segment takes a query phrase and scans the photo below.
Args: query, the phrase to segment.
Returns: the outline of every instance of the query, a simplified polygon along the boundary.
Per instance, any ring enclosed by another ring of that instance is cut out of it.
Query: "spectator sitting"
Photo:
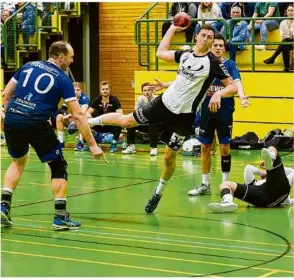
[[[100,82],[100,96],[96,97],[91,103],[89,108],[87,112],[88,117],[99,116],[108,113],[115,112],[123,114],[123,110],[120,102],[118,98],[110,94],[110,84],[106,81]],[[113,139],[112,143],[110,147],[110,152],[112,153],[117,151],[117,144],[122,128],[118,126],[111,126],[107,125],[105,126],[94,126],[93,128],[96,132],[103,133],[109,132],[113,134]],[[89,150],[88,146],[86,146],[83,151]]]
[[[29,36],[33,36],[36,31],[36,10],[34,5],[32,4],[28,4],[22,11],[22,20],[20,24],[21,28],[20,28],[22,33],[23,39],[23,44],[28,45],[29,43]],[[20,7],[24,5],[24,2],[18,2],[18,6]]]
[[[231,27],[232,33],[232,37],[231,42],[237,43],[238,42],[245,42],[247,37],[247,26],[248,26],[247,22],[243,20],[239,21],[234,21],[228,20],[227,22]],[[229,40],[227,40],[227,48],[229,51],[230,55],[230,59],[234,61],[236,60],[236,55],[237,49],[241,50],[245,50],[246,46],[244,45],[237,45],[231,44]],[[231,16],[233,19],[236,18],[240,18],[241,16],[241,8],[238,6],[232,6],[231,11]],[[225,27],[224,25],[221,30],[222,35],[226,38],[229,36],[225,36]],[[226,30],[227,34],[229,30]]]
[[[174,2],[172,5],[168,14],[168,19],[169,17],[170,21],[165,21],[162,26],[162,37],[163,37],[169,28],[171,24],[171,21],[176,14],[180,12],[185,12],[189,15],[191,19],[196,18],[197,12],[197,7],[195,3],[189,2],[191,3],[185,2]],[[193,36],[194,26],[195,28],[196,23],[191,23],[191,24],[185,31],[186,43],[191,42],[192,42]]]
[[[63,110],[59,110],[59,112],[57,115],[56,120],[56,124],[58,139],[61,144],[62,149],[64,146],[64,126],[69,126],[69,124],[74,121],[73,120],[72,114],[68,113],[67,110],[67,106],[65,103],[63,106]],[[74,83],[74,88],[76,97],[81,108],[82,113],[86,114],[86,112],[89,106],[89,101],[90,103],[88,96],[82,92],[82,87],[81,83],[75,82]],[[75,149],[75,150],[79,151],[82,150],[83,146],[83,138],[81,134],[79,134],[79,140]]]
[[[252,17],[254,13],[256,2],[237,2],[233,3],[232,7],[239,6],[241,9],[241,13],[242,17]],[[248,23],[250,22],[248,21],[247,21]]]
[[[260,30],[261,43],[260,45],[256,45],[255,48],[259,50],[265,50],[266,48],[265,44],[267,40],[268,31],[274,30],[279,28],[279,24],[277,20],[270,20],[272,19],[266,20],[262,19],[260,20],[256,20],[254,26],[254,30]],[[253,13],[253,18],[260,17],[268,17],[266,18],[275,17],[280,17],[280,14],[279,9],[276,2],[257,2],[255,6],[254,15]],[[252,40],[251,33],[252,25],[252,21],[251,21],[247,28],[248,32],[247,36],[248,36],[250,43]]]
[[[198,11],[197,18],[200,19],[223,18],[221,10],[218,4],[211,2],[201,2],[199,6]],[[215,31],[220,31],[220,30],[223,25],[223,23],[219,21],[209,20],[208,20],[204,23],[211,25]],[[201,23],[196,25],[194,33],[197,34],[199,29],[200,29],[200,26],[204,24],[201,20]]]
[[[293,57],[292,60],[292,64],[290,68],[290,50],[293,49],[293,45],[279,45],[271,57],[265,60],[264,61],[265,64],[274,64],[275,60],[279,55],[281,53],[282,53],[284,66],[285,67],[283,71],[286,72],[293,71]],[[281,21],[280,28],[280,33],[282,38],[282,42],[292,42],[293,44],[294,38],[294,20],[292,19],[288,19]],[[294,9],[293,4],[288,5],[286,12],[288,18],[289,17],[293,17],[294,11]]]
[[[127,131],[127,143],[128,145],[126,149],[121,152],[124,154],[129,154],[136,153],[135,142],[135,131],[138,130],[141,132],[148,132],[149,136],[150,144],[150,155],[155,157],[158,153],[157,147],[158,135],[158,123],[151,123],[153,124],[145,125],[141,125],[136,127],[128,128]],[[153,100],[158,96],[153,96],[153,90],[149,83],[142,83],[141,87],[143,95],[139,97],[137,101],[135,106],[135,110],[136,110],[142,107]]]
[[[43,2],[42,5],[43,10],[42,13],[42,27],[48,27],[52,26],[52,15],[54,12],[54,8],[52,3],[48,2]],[[42,31],[49,32],[52,30],[49,28],[44,29],[46,30],[41,29],[38,31]]]

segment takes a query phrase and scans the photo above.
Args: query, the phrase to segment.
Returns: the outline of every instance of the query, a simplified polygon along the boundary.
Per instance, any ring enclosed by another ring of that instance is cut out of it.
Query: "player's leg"
[[[229,181],[225,181],[221,183],[220,188],[221,202],[219,203],[210,203],[209,206],[210,210],[214,212],[215,213],[234,212],[238,207],[233,201],[234,193],[236,190],[238,186],[238,184],[234,182]]]
[[[170,130],[166,130],[163,137],[166,144],[165,152],[164,157],[163,166],[160,179],[158,184],[154,191],[153,196],[148,201],[144,208],[147,213],[152,213],[156,208],[161,198],[170,178],[171,178],[174,172],[176,165],[176,157],[179,150],[183,144],[186,134],[187,136],[191,132],[194,116],[190,115],[183,116],[172,114],[171,112],[166,114],[167,116],[165,124],[169,125]]]
[[[291,188],[290,183],[286,175],[284,167],[281,159],[275,147],[272,146],[267,148],[263,148],[261,151],[261,156],[264,161],[264,165],[267,171],[266,185],[267,203],[266,207],[275,207],[280,205],[288,198]]]
[[[248,164],[245,166],[244,173],[244,180],[245,184],[255,184],[256,182],[255,175],[261,176],[265,176],[267,174],[256,167],[252,165]]]
[[[158,136],[159,124],[157,123],[153,123],[148,126],[148,132],[150,144],[150,155],[153,156],[157,156],[158,152],[157,146]]]
[[[230,147],[230,143],[232,135],[232,127],[233,119],[232,114],[234,114],[229,112],[225,115],[219,115],[219,118],[217,122],[217,131],[219,142],[221,157],[222,180],[223,181],[228,181],[231,168],[231,160]]]
[[[174,172],[176,165],[176,160],[177,152],[170,148],[170,147],[166,146],[164,155],[163,166],[160,179],[158,184],[154,191],[153,196],[152,194],[151,200],[150,198],[145,206],[145,210],[147,213],[151,213],[156,209],[159,202],[167,185],[169,180],[172,176]]]
[[[136,128],[138,129],[142,126],[138,126],[135,128],[136,127],[128,128],[127,131],[127,147],[121,152],[124,154],[132,154],[136,153],[135,142],[135,132]]]
[[[52,225],[55,230],[80,229],[81,224],[72,220],[69,216],[69,214],[66,209],[67,203],[66,197],[67,193],[67,162],[64,160],[60,146],[55,134],[52,128],[46,123],[42,126],[35,129],[34,134],[30,138],[30,143],[35,150],[42,163],[47,162],[51,170],[51,183],[52,189],[54,196],[54,201],[55,213]]]
[[[101,115],[97,117],[93,118],[89,118],[88,121],[91,127],[97,125],[104,125],[119,126],[127,128],[134,127],[138,125],[139,125],[135,118],[134,117],[133,113],[127,114],[129,115],[125,115],[118,113],[109,113],[107,114]]]
[[[7,143],[8,151],[11,157],[12,157],[12,161],[6,172],[4,176],[4,185],[2,189],[1,200],[1,224],[4,226],[11,226],[13,225],[12,221],[10,217],[10,212],[11,204],[13,193],[17,186],[27,162],[27,154],[29,150],[29,145],[27,135],[31,133],[29,130],[20,129],[20,130],[12,128],[7,125],[5,125],[4,129]]]
[[[113,153],[117,151],[117,144],[119,140],[120,132],[121,134],[122,127],[112,126],[113,139],[111,144],[110,147],[110,152]]]
[[[199,140],[201,143],[201,162],[202,180],[201,184],[188,191],[188,195],[195,196],[202,195],[211,194],[210,185],[210,181],[211,159],[211,147],[215,136],[216,120],[210,117],[211,116],[206,116],[202,114],[200,120],[200,133]]]

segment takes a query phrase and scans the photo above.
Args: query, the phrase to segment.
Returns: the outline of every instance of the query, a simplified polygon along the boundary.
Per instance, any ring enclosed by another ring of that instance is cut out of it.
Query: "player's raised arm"
[[[175,51],[170,49],[170,46],[171,40],[175,33],[178,32],[182,31],[186,29],[186,27],[182,27],[176,26],[173,24],[172,24],[162,39],[162,40],[159,46],[156,54],[159,59],[170,62],[175,62]]]

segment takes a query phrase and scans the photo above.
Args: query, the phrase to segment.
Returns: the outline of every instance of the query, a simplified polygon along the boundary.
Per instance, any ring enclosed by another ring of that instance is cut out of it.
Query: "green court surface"
[[[170,182],[158,207],[152,215],[145,214],[144,209],[145,203],[150,197],[159,179],[163,153],[154,158],[143,152],[133,155],[107,154],[109,163],[105,164],[100,160],[94,161],[88,152],[79,153],[67,148],[64,153],[69,165],[68,170],[69,176],[68,207],[73,219],[80,221],[83,225],[79,231],[56,232],[51,229],[54,208],[50,184],[50,169],[45,165],[40,163],[35,153],[30,150],[30,159],[13,199],[12,217],[14,222],[14,228],[2,228],[2,256],[1,263],[3,277],[117,277],[171,277],[210,276],[233,277],[294,277],[293,230],[293,215],[294,207],[271,209],[257,209],[237,200],[239,207],[236,213],[224,214],[211,214],[208,209],[208,203],[219,201],[218,186],[221,180],[220,163],[220,155],[215,155],[212,160],[212,195],[199,197],[187,197],[187,191],[201,182],[200,158],[178,155],[176,173]],[[259,160],[259,151],[232,151],[232,171],[230,179],[242,183],[245,163],[257,164]],[[10,162],[6,148],[2,148],[2,184],[4,173]],[[282,157],[286,166],[293,166],[293,153]]]

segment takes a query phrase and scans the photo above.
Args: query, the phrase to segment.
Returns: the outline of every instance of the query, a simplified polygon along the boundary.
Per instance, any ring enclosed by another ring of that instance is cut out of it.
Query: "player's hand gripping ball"
[[[173,23],[175,26],[184,27],[189,27],[191,23],[191,19],[189,15],[188,14],[184,12],[179,12],[181,13],[178,13],[174,16]]]

